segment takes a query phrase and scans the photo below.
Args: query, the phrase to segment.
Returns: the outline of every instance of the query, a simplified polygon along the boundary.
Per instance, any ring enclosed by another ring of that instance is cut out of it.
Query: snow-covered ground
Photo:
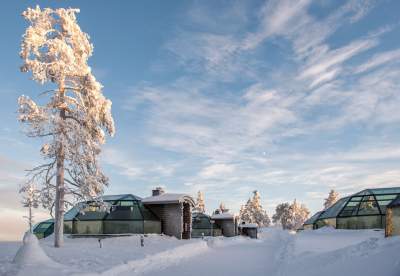
[[[332,275],[395,276],[400,275],[400,237],[385,239],[382,231],[364,230],[336,230],[327,228],[314,231],[306,231],[296,234],[269,227],[260,233],[258,241],[242,237],[226,238],[215,238],[206,240],[196,239],[181,241],[165,236],[151,235],[145,238],[145,246],[140,248],[140,240],[138,236],[104,239],[100,249],[98,239],[65,239],[65,246],[61,249],[52,248],[52,237],[40,241],[40,246],[52,260],[47,266],[37,258],[38,261],[13,264],[12,261],[21,243],[0,242],[0,275],[143,275],[191,275],[196,276],[227,275],[231,276],[240,275],[303,276],[321,275],[328,276]]]

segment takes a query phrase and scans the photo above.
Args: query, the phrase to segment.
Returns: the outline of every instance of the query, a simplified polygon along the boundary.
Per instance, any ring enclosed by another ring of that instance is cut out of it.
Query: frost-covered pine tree
[[[248,199],[248,200],[244,206],[242,205],[240,210],[239,217],[242,222],[251,223],[249,222],[254,221],[253,214],[251,211],[251,207],[252,203],[251,204],[251,199]]]
[[[290,205],[289,212],[288,223],[287,221],[286,229],[296,230],[302,226],[304,222],[308,217],[310,212],[309,211],[304,204],[299,204],[296,199],[295,199],[293,203]]]
[[[30,98],[24,95],[18,98],[19,108],[19,120],[27,126],[27,135],[31,137],[42,137],[45,141],[40,151],[47,162],[34,168],[30,172],[30,182],[41,183],[41,202],[43,206],[55,212],[55,247],[60,247],[63,242],[63,218],[65,205],[72,200],[94,200],[103,193],[104,186],[108,184],[108,179],[101,171],[98,164],[98,156],[101,151],[101,145],[105,143],[105,131],[112,136],[115,132],[113,119],[111,113],[111,101],[105,98],[102,93],[102,85],[95,79],[87,62],[93,51],[93,46],[89,41],[89,36],[81,30],[76,20],[77,9],[53,9],[47,8],[41,9],[37,5],[35,9],[29,8],[21,14],[29,23],[22,40],[20,55],[24,62],[21,68],[22,72],[31,72],[33,79],[41,84],[47,83],[52,88],[41,94],[49,100],[45,104],[39,105]]]
[[[269,226],[270,224],[270,219],[266,212],[263,208],[261,204],[261,200],[260,195],[258,191],[254,191],[253,194],[253,198],[251,202],[252,206],[253,217],[254,221],[251,222],[256,223],[261,227],[262,226]]]
[[[260,195],[258,191],[254,191],[252,199],[249,199],[244,207],[241,208],[240,215],[239,215],[241,220],[250,223],[257,223],[260,227],[264,226],[268,226],[270,225],[270,221],[269,217],[266,212],[263,208],[261,204],[261,200]]]
[[[25,185],[21,188],[20,193],[22,193],[22,201],[23,207],[29,208],[28,209],[28,215],[23,217],[27,219],[29,226],[29,232],[32,233],[32,228],[34,215],[33,214],[33,208],[38,208],[39,204],[39,192],[36,188],[33,182],[31,182],[27,185]]]
[[[328,198],[325,199],[324,206],[324,210],[328,209],[330,207],[335,203],[336,203],[339,198],[339,194],[336,191],[332,189],[329,193]]]
[[[277,206],[275,214],[273,216],[273,222],[281,225],[283,229],[295,230],[302,226],[304,222],[308,217],[310,212],[309,211],[304,204],[299,204],[295,198],[292,204],[288,203],[282,203]]]
[[[201,213],[205,213],[205,209],[204,194],[200,191],[198,191],[196,203],[196,205],[194,209],[194,211]]]

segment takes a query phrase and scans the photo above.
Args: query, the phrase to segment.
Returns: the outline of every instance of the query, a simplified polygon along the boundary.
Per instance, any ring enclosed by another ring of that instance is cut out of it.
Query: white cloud
[[[221,163],[217,164],[213,164],[206,167],[201,170],[199,174],[200,177],[206,179],[218,178],[222,178],[233,173],[235,169],[235,166],[231,164],[224,164]]]
[[[365,39],[352,42],[346,46],[324,53],[324,57],[319,60],[306,65],[301,71],[299,78],[302,79],[310,79],[312,83],[310,86],[313,87],[321,83],[332,79],[342,70],[341,65],[349,59],[358,54],[369,49],[370,49],[378,44],[378,41],[375,39]]]
[[[101,160],[105,163],[114,167],[117,168],[119,174],[123,175],[130,179],[134,179],[138,177],[142,174],[142,170],[139,168],[134,164],[133,163],[131,159],[126,156],[121,152],[113,148],[108,148],[103,149]]]
[[[238,156],[243,156],[248,151],[263,152],[257,147],[265,147],[274,135],[285,131],[286,126],[296,121],[296,116],[291,110],[297,96],[292,96],[269,90],[258,84],[250,87],[243,92],[244,96],[237,101],[233,98],[223,97],[213,98],[203,94],[202,91],[207,89],[202,86],[197,87],[195,82],[181,80],[169,86],[150,87],[136,88],[133,93],[134,97],[141,100],[130,100],[139,104],[145,104],[150,112],[148,119],[149,133],[151,143],[164,149],[185,153],[189,153],[194,156],[206,157],[217,162],[228,162]]]
[[[280,1],[266,1],[265,5],[262,7],[260,17],[260,24],[259,28],[256,32],[248,34],[241,44],[241,48],[245,50],[253,49],[255,48],[266,39],[274,35],[280,35],[288,33],[289,30],[302,19],[298,17],[303,15],[311,1],[307,0],[294,1],[286,0],[282,0]]]
[[[382,53],[375,54],[371,59],[364,63],[360,65],[355,69],[355,73],[362,73],[366,71],[388,63],[394,63],[399,62],[400,58],[400,49],[396,49],[396,50],[387,51]]]

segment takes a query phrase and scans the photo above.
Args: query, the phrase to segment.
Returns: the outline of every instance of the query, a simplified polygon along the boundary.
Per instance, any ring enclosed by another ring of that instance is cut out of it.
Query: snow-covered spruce
[[[196,205],[193,211],[195,212],[204,213],[205,213],[205,207],[204,196],[203,192],[199,191],[198,192],[196,201]]]
[[[250,223],[254,223],[258,224],[258,226],[262,227],[269,226],[270,224],[270,219],[268,215],[261,205],[261,200],[260,195],[258,191],[254,191],[253,193],[253,197],[247,201],[246,205],[241,207],[239,216],[241,221],[243,222]]]
[[[43,105],[38,104],[28,96],[22,96],[18,98],[19,110],[19,120],[27,126],[27,135],[31,137],[42,137],[45,141],[40,151],[47,162],[31,169],[27,185],[33,182],[42,184],[40,190],[41,203],[44,207],[55,211],[55,247],[62,246],[64,208],[70,201],[79,200],[94,200],[101,194],[108,180],[99,168],[98,159],[101,149],[101,145],[105,143],[105,131],[112,136],[115,132],[113,119],[111,113],[111,102],[102,95],[102,86],[94,77],[87,62],[93,51],[93,46],[89,41],[89,36],[81,30],[76,20],[77,9],[41,9],[37,6],[36,8],[29,8],[21,14],[29,23],[22,40],[20,55],[24,62],[21,68],[22,72],[31,72],[34,80],[42,84],[51,83],[56,87],[41,94],[48,97],[47,103]]]
[[[332,189],[329,194],[328,196],[329,197],[325,199],[324,206],[324,210],[328,209],[330,207],[339,199],[339,195],[336,191]]]

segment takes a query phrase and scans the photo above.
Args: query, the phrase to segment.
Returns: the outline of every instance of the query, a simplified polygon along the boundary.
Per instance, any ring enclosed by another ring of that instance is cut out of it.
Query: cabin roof
[[[195,204],[193,198],[188,195],[184,194],[172,193],[165,193],[160,195],[147,197],[141,200],[143,204],[173,204],[187,202],[191,204],[193,207]]]
[[[242,228],[258,228],[258,225],[255,223],[244,223],[246,224],[241,224],[237,227]]]
[[[233,219],[234,217],[234,215],[230,213],[223,213],[219,214],[215,214],[210,217],[213,219],[221,220],[224,219]]]

